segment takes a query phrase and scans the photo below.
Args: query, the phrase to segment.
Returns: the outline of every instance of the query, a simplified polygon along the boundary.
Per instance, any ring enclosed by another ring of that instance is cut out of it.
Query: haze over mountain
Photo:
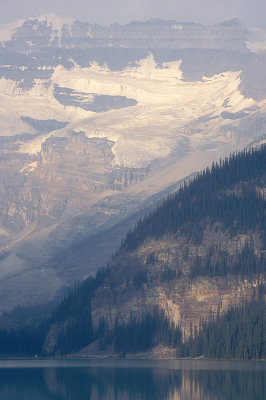
[[[19,21],[0,28],[0,157],[1,167],[0,178],[1,204],[0,208],[1,240],[0,283],[2,308],[7,309],[24,302],[41,303],[54,297],[62,287],[86,276],[107,261],[130,226],[145,209],[151,207],[163,194],[172,192],[183,179],[233,151],[265,140],[265,123],[266,119],[265,38],[263,31],[250,31],[237,20],[206,26],[200,24],[158,19],[121,25],[100,26],[50,14]],[[70,247],[71,257],[66,261],[63,256]]]
[[[265,221],[266,145],[258,148],[232,155],[202,172],[185,184],[174,194],[167,197],[162,204],[139,221],[134,229],[130,230],[106,268],[99,269],[95,277],[90,277],[70,290],[48,318],[44,318],[42,313],[32,313],[25,318],[27,310],[18,308],[11,313],[8,318],[19,318],[17,329],[0,330],[0,355],[23,354],[96,356],[126,356],[138,358],[169,358],[194,356],[236,359],[265,359],[266,352],[265,341],[266,316],[265,311]]]
[[[130,0],[99,0],[96,2],[89,0],[76,0],[74,4],[72,0],[47,0],[44,2],[41,0],[24,0],[23,3],[18,0],[10,0],[9,2],[2,1],[2,12],[0,16],[0,24],[11,22],[18,19],[31,17],[49,13],[56,13],[63,16],[90,22],[107,25],[114,23],[124,24],[136,20],[144,21],[151,18],[175,19],[181,21],[186,21],[206,24],[210,25],[222,21],[237,18],[249,26],[257,26],[266,29],[265,4],[264,0],[225,0],[221,1],[217,0],[166,0],[163,2],[160,0],[136,0],[133,2]]]

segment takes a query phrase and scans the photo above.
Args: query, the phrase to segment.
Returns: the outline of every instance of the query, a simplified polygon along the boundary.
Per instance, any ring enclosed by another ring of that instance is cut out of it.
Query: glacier
[[[49,15],[14,22],[0,28],[0,247],[0,289],[1,309],[7,310],[24,303],[37,304],[52,300],[74,281],[83,279],[109,260],[128,229],[134,226],[137,219],[152,208],[166,195],[177,189],[184,179],[233,152],[263,142],[266,136],[266,90],[264,33],[253,30],[249,32],[237,20],[206,27],[201,25],[158,20],[105,27]]]

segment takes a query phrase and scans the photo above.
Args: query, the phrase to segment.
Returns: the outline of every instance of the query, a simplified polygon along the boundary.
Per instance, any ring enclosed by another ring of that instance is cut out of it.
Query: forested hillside
[[[186,182],[177,193],[167,198],[156,210],[140,220],[134,229],[128,233],[120,248],[107,267],[99,270],[95,277],[91,277],[70,291],[50,318],[40,326],[23,326],[18,329],[1,331],[0,354],[25,354],[62,355],[76,352],[82,349],[84,354],[90,355],[91,347],[100,355],[118,354],[124,356],[130,353],[149,351],[159,345],[174,349],[174,354],[179,357],[202,356],[219,358],[262,359],[266,357],[265,338],[266,332],[265,317],[265,220],[266,146],[262,145],[260,149],[241,152],[233,155],[199,174],[190,182]]]
[[[228,230],[232,236],[237,233],[245,233],[250,229],[255,229],[261,232],[265,229],[265,221],[263,217],[265,201],[263,188],[266,182],[266,151],[264,145],[260,151],[251,150],[232,155],[219,163],[214,164],[198,175],[191,181],[185,183],[183,187],[175,194],[169,197],[153,212],[138,222],[136,228],[128,233],[125,240],[121,246],[120,251],[136,249],[148,237],[160,238],[166,233],[175,233],[179,231],[186,236],[187,240],[191,239],[195,242],[200,242],[204,228],[207,223],[212,224],[219,222],[223,230]],[[265,245],[265,235],[261,236]]]

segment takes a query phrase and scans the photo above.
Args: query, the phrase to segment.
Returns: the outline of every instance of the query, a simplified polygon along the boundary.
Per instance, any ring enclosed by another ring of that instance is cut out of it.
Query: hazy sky
[[[0,24],[11,22],[21,18],[40,15],[47,13],[56,13],[63,16],[75,18],[93,23],[108,24],[116,22],[121,23],[126,23],[135,20],[146,20],[150,18],[154,18],[173,19],[181,21],[194,21],[209,24],[235,18],[240,20],[250,26],[255,26],[266,27],[266,0],[0,0]]]

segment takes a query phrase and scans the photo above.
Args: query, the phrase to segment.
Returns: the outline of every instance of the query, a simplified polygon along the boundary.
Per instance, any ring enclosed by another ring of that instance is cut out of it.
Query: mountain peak
[[[47,26],[52,26],[54,30],[58,30],[59,31],[62,29],[63,25],[72,25],[74,21],[74,19],[61,16],[58,15],[54,13],[47,13],[49,14],[45,14],[38,16],[34,16],[26,19],[25,21],[38,21],[38,23],[41,23],[46,22]]]
[[[46,25],[47,27],[51,27],[53,31],[60,34],[64,25],[70,26],[74,23],[74,19],[60,16],[54,13],[45,14],[38,16],[34,16],[9,23],[4,25],[0,25],[0,41],[9,41],[19,28],[28,23],[34,24],[36,31],[38,26],[39,25]]]

